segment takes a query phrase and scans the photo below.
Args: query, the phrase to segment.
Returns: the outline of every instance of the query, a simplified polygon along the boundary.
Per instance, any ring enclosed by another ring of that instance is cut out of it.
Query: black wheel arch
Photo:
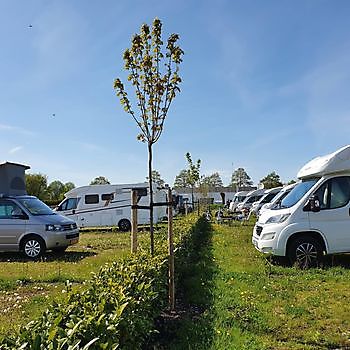
[[[297,232],[290,236],[288,239],[286,247],[286,255],[288,255],[290,250],[290,248],[293,242],[297,239],[303,238],[310,237],[316,240],[321,244],[323,252],[324,251],[327,255],[327,246],[323,236],[318,232],[316,231],[304,231],[300,232]]]

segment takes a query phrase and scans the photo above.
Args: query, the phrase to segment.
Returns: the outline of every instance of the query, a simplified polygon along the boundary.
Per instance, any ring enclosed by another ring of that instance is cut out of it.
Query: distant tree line
[[[38,197],[40,200],[44,201],[48,204],[52,205],[57,204],[64,198],[64,194],[69,191],[75,187],[74,183],[70,182],[64,183],[58,180],[48,183],[48,179],[46,175],[39,173],[35,174],[26,174],[25,178],[26,180],[26,189],[28,194]]]

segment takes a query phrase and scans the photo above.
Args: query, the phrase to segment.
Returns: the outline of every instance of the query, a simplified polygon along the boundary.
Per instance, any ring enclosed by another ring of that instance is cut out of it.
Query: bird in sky
[[[27,27],[32,28],[33,26],[31,24]]]

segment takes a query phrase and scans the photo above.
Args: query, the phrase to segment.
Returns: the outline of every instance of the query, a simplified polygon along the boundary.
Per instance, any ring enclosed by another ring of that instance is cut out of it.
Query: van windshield
[[[295,205],[310,189],[310,188],[314,186],[319,179],[317,178],[315,179],[309,179],[301,182],[294,187],[285,197],[281,202],[281,203],[278,209],[283,208],[289,208]]]
[[[17,200],[33,215],[55,215],[55,214],[50,207],[49,207],[38,199],[34,197],[30,197],[32,198],[22,198]]]

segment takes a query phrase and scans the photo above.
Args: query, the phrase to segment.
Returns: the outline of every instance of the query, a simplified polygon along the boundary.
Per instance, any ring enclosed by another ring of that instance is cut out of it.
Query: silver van
[[[50,208],[36,197],[27,195],[19,196],[0,195],[0,251],[22,251],[27,258],[35,259],[39,257],[47,250],[51,250],[57,252],[63,252],[70,245],[76,244],[79,239],[79,229],[74,221],[56,213]]]

